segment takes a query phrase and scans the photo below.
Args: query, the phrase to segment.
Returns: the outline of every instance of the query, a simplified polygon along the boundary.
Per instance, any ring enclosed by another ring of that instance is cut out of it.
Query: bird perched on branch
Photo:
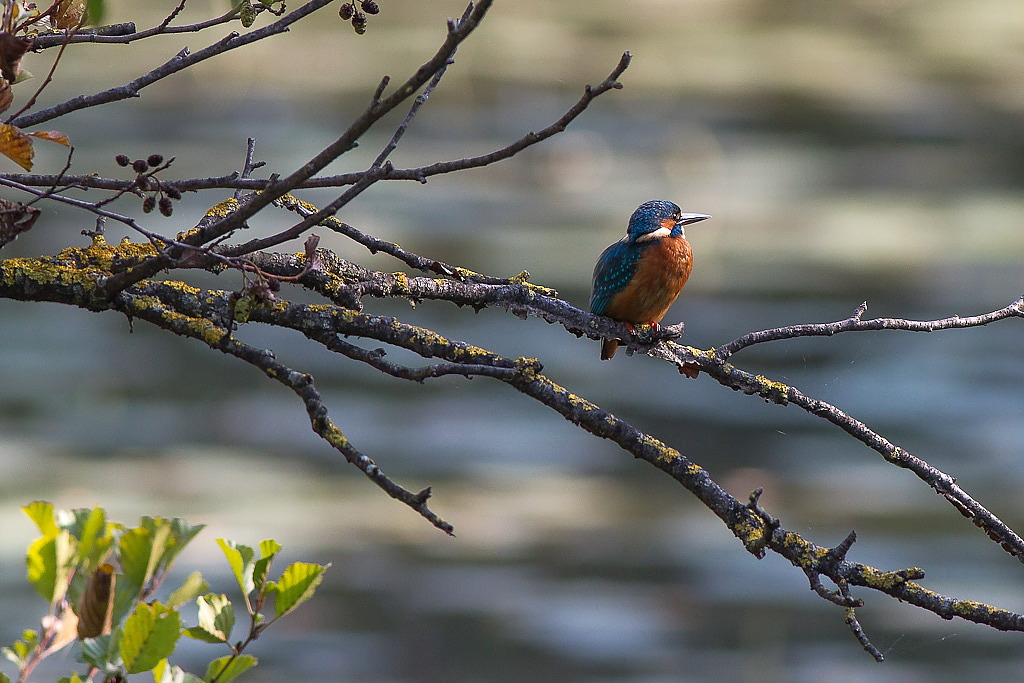
[[[679,206],[669,201],[657,200],[642,203],[631,216],[625,237],[606,248],[599,258],[594,270],[590,312],[624,322],[633,332],[633,326],[643,324],[656,327],[680,293],[692,270],[692,251],[685,237],[684,226],[708,219],[710,215],[682,212]],[[612,357],[620,343],[619,339],[603,339],[600,359],[606,360]]]

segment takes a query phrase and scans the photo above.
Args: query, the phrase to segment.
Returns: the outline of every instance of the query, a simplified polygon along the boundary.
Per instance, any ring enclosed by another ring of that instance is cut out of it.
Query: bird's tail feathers
[[[619,339],[603,339],[601,349],[601,360],[607,360],[612,358],[620,344]]]

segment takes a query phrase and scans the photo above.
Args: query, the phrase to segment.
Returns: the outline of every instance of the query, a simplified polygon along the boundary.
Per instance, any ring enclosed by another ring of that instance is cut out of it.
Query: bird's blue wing
[[[626,287],[634,276],[640,256],[643,250],[637,244],[624,241],[619,241],[608,247],[600,256],[594,270],[593,277],[593,286],[590,305],[591,312],[598,315],[603,315],[615,295]]]

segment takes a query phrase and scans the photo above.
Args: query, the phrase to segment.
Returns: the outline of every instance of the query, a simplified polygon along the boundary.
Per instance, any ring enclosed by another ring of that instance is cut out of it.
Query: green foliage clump
[[[313,596],[328,566],[301,562],[291,563],[276,580],[269,580],[271,564],[283,547],[273,539],[262,540],[256,548],[217,538],[239,587],[249,624],[247,635],[232,642],[236,608],[226,594],[209,592],[210,587],[199,572],[189,575],[163,602],[153,599],[182,550],[204,528],[176,518],[143,517],[135,528],[109,521],[103,508],[58,510],[50,503],[37,501],[22,508],[42,534],[28,546],[26,555],[27,579],[49,605],[39,630],[26,629],[20,639],[0,652],[18,667],[18,681],[25,681],[41,660],[67,647],[77,647],[78,660],[86,667],[85,675],[74,671],[58,683],[76,683],[100,674],[105,683],[123,681],[126,675],[150,671],[156,683],[227,683],[259,663],[256,658],[242,651],[272,624]],[[211,661],[202,677],[186,672],[168,661],[182,636],[225,647],[228,653]],[[198,624],[186,626],[179,609],[194,601],[198,607]],[[0,672],[0,683],[10,683],[8,676]]]

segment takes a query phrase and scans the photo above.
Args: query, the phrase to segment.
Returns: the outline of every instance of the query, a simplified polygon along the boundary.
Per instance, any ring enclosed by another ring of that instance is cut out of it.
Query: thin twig
[[[1012,317],[1024,317],[1024,295],[1004,308],[984,314],[966,317],[955,316],[929,321],[921,321],[891,318],[880,318],[865,320],[860,318],[867,309],[867,302],[862,303],[851,316],[843,320],[830,323],[807,324],[787,326],[748,333],[715,349],[716,356],[722,361],[743,349],[756,344],[801,337],[818,336],[832,336],[839,333],[861,331],[896,330],[919,332],[932,332],[940,330],[957,329],[980,326]]]
[[[194,54],[185,48],[164,64],[126,84],[91,95],[79,96],[36,112],[18,117],[9,123],[21,128],[32,126],[82,109],[138,96],[142,89],[186,68],[226,52],[287,31],[291,25],[318,10],[331,4],[334,0],[311,0],[302,6],[263,28],[240,35],[234,32]]]

